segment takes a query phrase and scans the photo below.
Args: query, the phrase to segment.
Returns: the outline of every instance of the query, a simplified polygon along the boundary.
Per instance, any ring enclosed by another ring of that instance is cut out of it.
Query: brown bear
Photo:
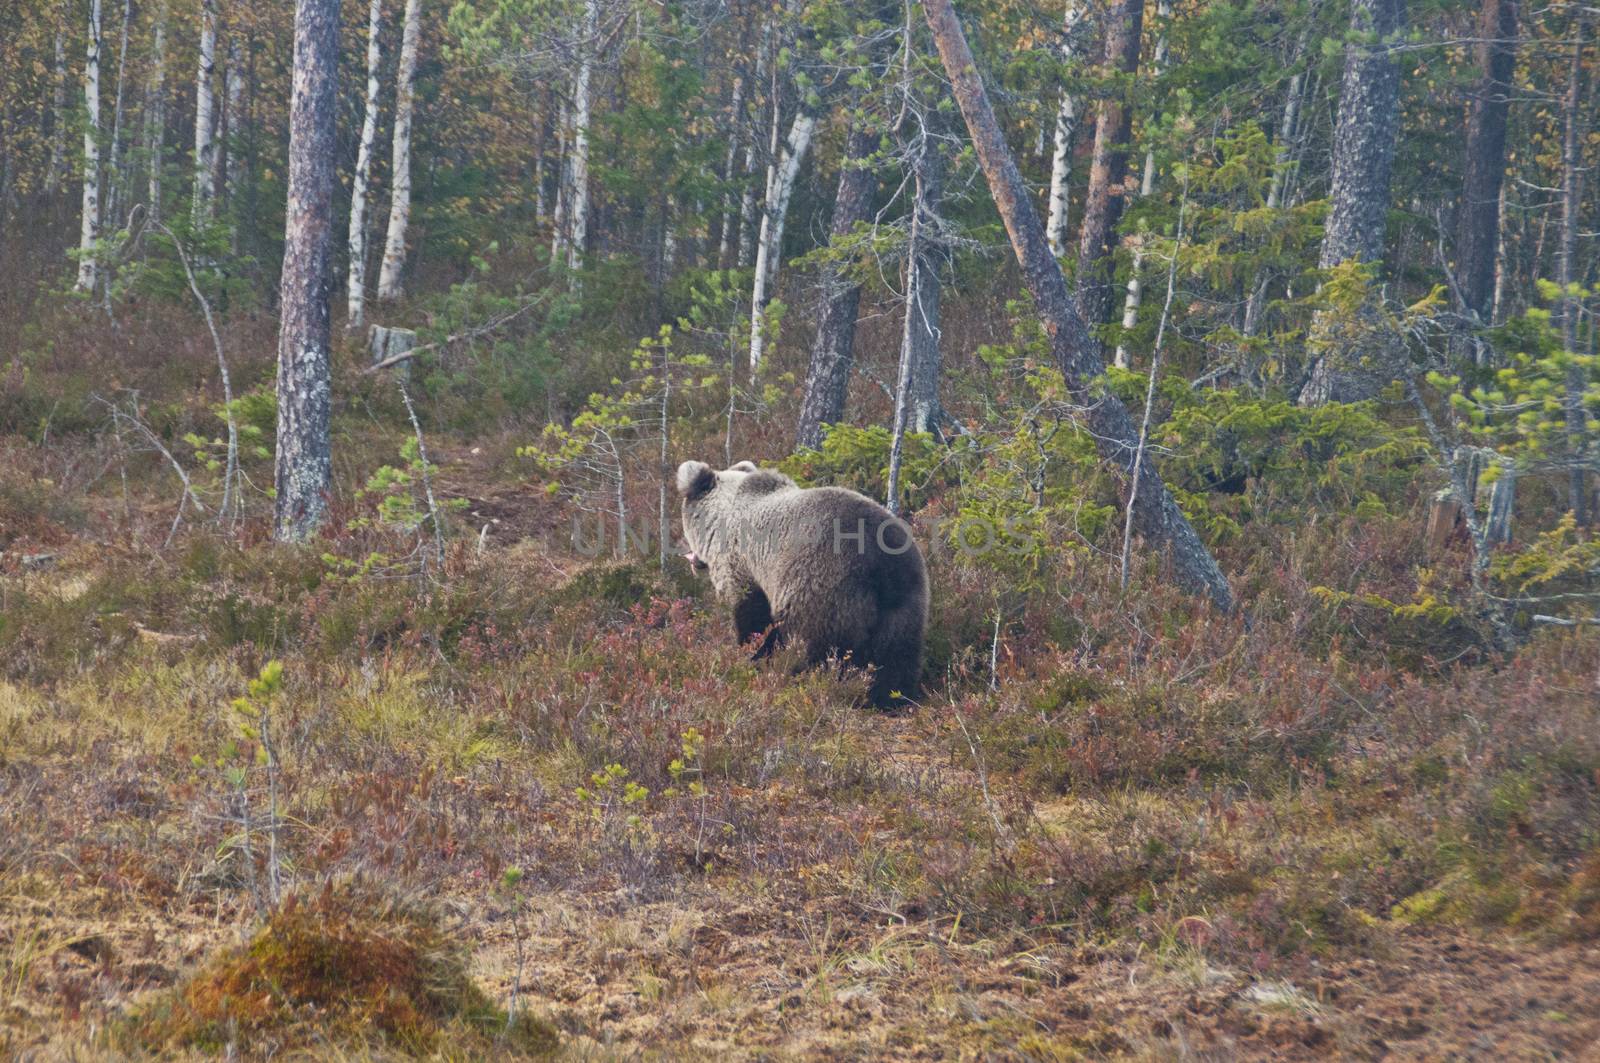
[[[708,573],[720,597],[733,605],[735,628],[741,643],[762,635],[756,658],[768,656],[778,645],[791,642],[802,648],[805,667],[833,658],[873,671],[869,698],[878,707],[915,693],[920,675],[929,594],[924,559],[906,524],[876,502],[856,492],[838,487],[800,488],[789,477],[746,461],[719,472],[699,461],[687,461],[678,468],[677,485],[683,504],[683,528],[691,566]]]

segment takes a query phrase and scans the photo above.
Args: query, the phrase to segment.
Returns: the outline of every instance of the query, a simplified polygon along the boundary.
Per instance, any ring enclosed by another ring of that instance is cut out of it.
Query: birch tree
[[[732,83],[727,151],[722,178],[726,189],[724,209],[720,229],[717,259],[718,268],[727,269],[732,266],[738,239],[738,201],[733,192],[741,177],[738,167],[740,155],[739,151],[744,124],[744,100],[745,78],[742,73],[736,73]]]
[[[1141,273],[1144,256],[1144,240],[1141,235],[1132,240],[1132,259],[1124,303],[1122,327],[1125,332],[1136,327],[1143,293]],[[1157,14],[1161,27],[1150,66],[1151,80],[1158,80],[1163,73],[1168,53],[1167,23],[1171,16],[1171,0],[1159,0]],[[1138,195],[1140,199],[1148,198],[1153,190],[1155,167],[1154,143],[1147,143]],[[1126,341],[1122,340],[1117,344],[1113,363],[1121,368],[1128,368],[1130,361]]]
[[[366,242],[368,185],[378,121],[380,87],[382,0],[369,0],[366,64],[367,77],[364,116],[352,186],[352,194],[348,236],[347,329],[356,330],[363,328],[366,278]]]
[[[145,110],[145,153],[148,167],[146,208],[152,221],[160,221],[162,214],[162,199],[163,159],[165,142],[166,48],[166,35],[169,9],[166,0],[162,0],[157,10],[152,47],[151,67],[146,91]]]
[[[921,127],[913,151],[913,196],[906,255],[904,304],[898,378],[895,390],[895,406],[887,477],[885,506],[893,515],[900,512],[900,480],[903,461],[904,439],[911,415],[913,377],[918,341],[917,334],[927,326],[920,320],[921,290],[925,282],[923,274],[922,232],[925,221],[926,188],[925,183],[925,159],[928,151],[926,128]]]
[[[581,268],[587,241],[590,203],[589,176],[590,129],[592,117],[592,85],[598,29],[598,0],[585,0],[580,35],[578,72],[575,80],[571,117],[572,124],[569,170],[569,203],[566,215],[567,227],[567,267],[574,272]]]
[[[766,313],[777,280],[785,221],[795,182],[815,132],[818,120],[817,112],[810,106],[802,106],[794,118],[782,150],[769,173],[756,254],[751,306],[751,324],[748,366],[753,376],[759,369],[763,358],[766,335]]]
[[[226,61],[223,77],[223,106],[217,142],[214,186],[225,202],[231,204],[233,187],[236,183],[237,160],[233,157],[234,147],[239,138],[243,117],[244,77],[244,56],[238,26],[230,27],[227,38]]]
[[[1330,269],[1350,261],[1371,262],[1382,258],[1398,122],[1400,70],[1391,48],[1405,26],[1404,0],[1354,0],[1351,15],[1351,41],[1347,44],[1338,118],[1334,136],[1329,212],[1319,259],[1319,268]],[[1370,397],[1392,378],[1389,352],[1374,343],[1352,344],[1330,334],[1330,314],[1320,311],[1312,325],[1309,342],[1317,354],[1299,401],[1305,407],[1333,401],[1348,402]]]
[[[576,65],[571,95],[563,106],[561,140],[562,151],[551,259],[565,261],[568,269],[575,272],[581,268],[587,240],[590,208],[589,161],[593,104],[592,93],[599,20],[598,0],[585,0],[575,45]]]
[[[200,0],[200,31],[196,80],[196,107],[194,133],[194,160],[192,217],[197,228],[211,219],[215,188],[215,75],[218,15],[217,0]]]
[[[98,279],[97,248],[101,225],[101,184],[99,142],[101,130],[100,115],[100,69],[102,42],[102,0],[89,0],[89,29],[83,82],[86,112],[83,141],[84,153],[78,274],[75,288],[83,292],[93,292]]]
[[[277,383],[277,449],[275,459],[275,537],[281,541],[302,541],[315,533],[325,519],[331,482],[329,349],[331,337],[329,271],[332,240],[332,204],[335,182],[334,149],[339,17],[339,0],[296,0],[285,243],[280,292],[280,324]]]
[[[1077,97],[1068,88],[1062,88],[1055,119],[1047,230],[1047,235],[1052,254],[1059,258],[1067,254],[1066,235],[1070,203],[1070,181],[1073,143],[1077,125]],[[1080,58],[1082,27],[1087,9],[1082,0],[1068,0],[1064,16],[1061,57],[1064,68],[1070,70]]]
[[[380,301],[398,300],[403,293],[403,281],[411,203],[411,137],[414,107],[414,82],[420,33],[421,0],[407,0],[406,4],[397,72],[397,85],[392,147],[390,212],[377,294]]]
[[[914,211],[917,235],[907,252],[916,254],[916,285],[908,285],[907,306],[908,324],[905,339],[909,361],[907,427],[914,433],[937,433],[944,415],[939,396],[942,373],[942,348],[940,267],[945,255],[939,212],[944,194],[945,162],[936,142],[929,138],[920,158],[916,175]]]
[[[121,166],[124,93],[130,30],[133,14],[133,0],[124,0],[120,34],[117,69],[113,93],[111,132],[107,156],[106,179],[103,194],[106,202],[102,217],[113,230],[120,227],[124,191],[127,185]]]
[[[1138,432],[1127,409],[1113,394],[1090,394],[1091,383],[1102,375],[1104,366],[1100,344],[1093,338],[1050,250],[1044,226],[1035,212],[1025,184],[1001,132],[950,0],[924,0],[924,12],[992,194],[1028,287],[1042,318],[1055,361],[1072,396],[1084,405],[1083,417],[1103,459],[1139,481],[1137,489],[1129,491],[1134,503],[1133,528],[1151,542],[1168,549],[1178,579],[1189,591],[1206,595],[1220,610],[1233,611],[1234,599],[1227,580],[1150,463],[1136,463]]]
[[[51,152],[45,179],[45,190],[52,196],[58,191],[66,165],[66,150],[68,131],[67,93],[68,77],[66,53],[66,7],[64,3],[54,34],[54,56],[52,84],[53,101],[52,110]]]

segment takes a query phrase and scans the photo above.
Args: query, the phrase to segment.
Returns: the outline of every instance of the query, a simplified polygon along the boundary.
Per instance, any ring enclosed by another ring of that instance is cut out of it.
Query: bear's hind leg
[[[875,707],[883,708],[917,695],[922,664],[922,640],[923,616],[920,609],[908,605],[886,612],[873,636],[867,660],[861,662],[875,667],[868,698]]]

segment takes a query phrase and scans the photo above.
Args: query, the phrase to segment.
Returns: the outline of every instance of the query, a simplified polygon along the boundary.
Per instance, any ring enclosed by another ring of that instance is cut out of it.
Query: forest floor
[[[1104,790],[1043,786],[1025,771],[1002,766],[1005,716],[971,717],[973,700],[949,698],[892,716],[851,707],[848,687],[824,678],[797,683],[744,665],[716,609],[600,584],[594,594],[642,598],[622,611],[545,614],[513,633],[477,615],[451,651],[393,634],[433,623],[418,611],[397,626],[369,625],[392,601],[351,583],[303,605],[301,636],[278,644],[290,677],[282,732],[285,874],[302,889],[358,878],[425,898],[487,996],[550,1024],[560,1058],[1035,1059],[1600,1059],[1600,946],[1591,935],[1402,915],[1334,882],[1343,873],[1276,844],[1301,827],[1320,853],[1398,800],[1390,782],[1299,789],[1226,806],[1191,773]],[[235,797],[206,764],[232,731],[224,706],[260,664],[261,623],[287,623],[292,580],[257,546],[236,553],[201,542],[157,562],[110,542],[101,524],[58,514],[12,535],[2,578],[12,626],[10,677],[0,689],[0,1055],[32,1060],[207,1054],[216,1044],[151,1041],[140,1020],[258,925],[238,856]],[[493,473],[493,460],[463,448],[442,458],[441,491],[456,498],[471,595],[589,593],[580,561],[546,552],[565,529],[560,511]],[[500,1051],[433,1041],[423,1050],[379,1040],[321,1041],[261,1030],[227,1037],[227,1050],[264,1058],[472,1058]],[[1288,928],[1264,945],[1240,928],[1283,883],[1332,889],[1356,916],[1352,933],[1314,925],[1288,904],[1260,916]],[[587,798],[578,785],[614,757],[652,785],[632,819],[597,778]],[[685,756],[705,786],[696,800],[662,767],[692,726],[719,752]],[[1058,882],[1079,875],[1101,918],[1037,908]],[[1161,838],[1209,822],[1194,857],[1163,863]],[[171,509],[151,501],[143,522],[159,536]],[[1200,881],[1217,901],[1197,907],[1185,900]],[[516,598],[493,617],[542,609]],[[1038,877],[1038,853],[1058,854],[1049,877]],[[1100,869],[1096,850],[1132,854]],[[512,864],[526,872],[514,890],[502,885]]]
[[[864,908],[846,882],[848,868],[820,865],[798,882],[712,875],[643,901],[630,889],[543,889],[528,894],[526,925],[512,926],[472,874],[433,882],[432,890],[471,947],[473,973],[489,995],[504,1001],[518,984],[522,1004],[562,1031],[571,1058],[1241,1059],[1600,1059],[1600,947],[1457,929],[1398,928],[1365,948],[1330,951],[1267,976],[1209,960],[1203,947],[1149,951],[1113,941],[1093,943],[968,933],[950,919],[921,919]],[[209,953],[240,940],[250,910],[213,891],[179,897],[128,875],[84,875],[49,884],[8,881],[0,910],[10,941],[0,1044],[17,1059],[99,1059],[101,1028],[174,984]],[[160,820],[181,820],[178,803],[158,795],[180,783],[145,776],[102,818],[161,833]],[[863,726],[867,750],[891,762],[917,749],[942,745],[934,720],[872,719]],[[41,775],[75,775],[67,765],[39,765]],[[783,817],[784,796],[773,792],[766,800]],[[1072,810],[1039,808],[1041,819]]]

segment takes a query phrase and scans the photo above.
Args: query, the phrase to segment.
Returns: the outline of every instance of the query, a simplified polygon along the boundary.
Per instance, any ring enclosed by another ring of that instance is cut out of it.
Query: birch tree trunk
[[[739,175],[737,171],[741,134],[745,127],[743,111],[745,79],[742,74],[734,77],[730,110],[731,120],[723,177],[726,190],[724,211],[721,223],[717,262],[719,269],[731,268],[738,238],[738,224],[737,201],[733,193]]]
[[[1351,260],[1367,262],[1382,258],[1398,122],[1400,69],[1389,49],[1405,28],[1405,0],[1354,0],[1351,16],[1352,41],[1347,45],[1338,118],[1334,137],[1329,211],[1318,266],[1327,270]],[[1360,351],[1330,335],[1325,311],[1312,320],[1310,346],[1321,349],[1298,401],[1304,407],[1333,401],[1348,402],[1373,397],[1393,376],[1389,350]]]
[[[819,448],[823,440],[823,426],[842,421],[853,362],[853,342],[862,286],[850,278],[845,263],[834,262],[824,265],[822,280],[823,299],[807,375],[797,429],[797,447]],[[878,181],[875,171],[858,163],[872,155],[877,140],[868,130],[858,127],[852,132],[841,168],[830,227],[830,242],[837,242],[851,235],[857,225],[870,219]]]
[[[168,4],[162,0],[156,16],[152,49],[151,68],[145,102],[145,150],[148,168],[146,209],[152,222],[160,222],[162,214],[162,191],[165,119],[166,32],[168,17]]]
[[[1098,105],[1094,148],[1082,225],[1076,286],[1079,307],[1090,328],[1107,321],[1112,302],[1115,231],[1124,205],[1129,141],[1131,134],[1131,107],[1117,93],[1103,98]],[[1116,0],[1107,31],[1103,66],[1108,70],[1130,75],[1137,71],[1144,10],[1143,0]]]
[[[1125,297],[1122,325],[1125,332],[1136,327],[1143,293],[1141,274],[1143,263],[1143,239],[1138,239],[1133,242],[1131,269]],[[1152,80],[1158,80],[1162,75],[1168,51],[1167,23],[1171,15],[1171,0],[1159,0],[1157,14],[1161,27],[1150,69]],[[1148,198],[1153,190],[1155,163],[1153,145],[1147,145],[1138,195],[1140,199]],[[1130,364],[1129,353],[1125,341],[1119,341],[1115,351],[1114,364],[1121,368],[1128,368]]]
[[[242,112],[244,85],[243,54],[237,29],[230,29],[228,33],[225,70],[223,76],[224,91],[222,113],[217,140],[216,156],[217,160],[215,186],[227,206],[231,209],[233,187],[236,183],[235,172],[237,168],[234,152],[242,122]]]
[[[201,18],[196,85],[196,111],[194,135],[194,168],[192,218],[197,227],[210,220],[215,190],[215,98],[214,85],[217,33],[217,0],[201,0],[200,11]]]
[[[331,319],[329,272],[332,240],[332,202],[335,183],[334,150],[339,18],[339,0],[296,0],[285,243],[280,294],[280,332],[278,353],[275,536],[280,541],[302,541],[316,533],[326,516],[331,479],[329,354]]]
[[[906,260],[906,282],[899,368],[895,393],[895,406],[886,489],[885,507],[896,516],[900,511],[900,479],[903,462],[904,439],[910,416],[913,367],[917,343],[916,334],[923,324],[917,320],[923,279],[921,238],[925,204],[924,159],[927,151],[926,130],[920,132],[918,154],[914,162],[914,188]]]
[[[1026,187],[999,128],[950,0],[924,0],[924,11],[943,64],[1028,287],[1041,314],[1055,360],[1073,397],[1085,405],[1084,418],[1103,460],[1139,477],[1133,527],[1148,540],[1168,549],[1178,580],[1193,592],[1205,594],[1220,610],[1232,612],[1235,600],[1224,576],[1150,463],[1140,463],[1135,471],[1138,432],[1128,411],[1113,394],[1089,395],[1089,385],[1103,373],[1102,349],[1090,333],[1049,246],[1045,230],[1035,212]]]
[[[1486,326],[1491,322],[1495,263],[1499,239],[1500,202],[1506,164],[1507,121],[1515,62],[1518,21],[1518,0],[1483,0],[1479,23],[1479,42],[1476,49],[1480,76],[1469,104],[1465,147],[1463,193],[1457,228],[1457,283],[1467,310]]]
[[[557,125],[555,196],[552,227],[551,263],[561,260],[566,256],[566,217],[570,196],[568,190],[569,179],[568,175],[569,161],[568,153],[570,116],[570,99],[562,99]]]
[[[1070,203],[1070,180],[1073,142],[1077,124],[1077,99],[1071,92],[1062,90],[1055,121],[1047,231],[1047,235],[1052,254],[1059,258],[1067,253],[1066,234]],[[1079,27],[1085,16],[1086,8],[1082,0],[1068,0],[1064,17],[1062,59],[1064,65],[1072,65],[1079,57]]]
[[[363,122],[352,186],[352,195],[348,235],[347,330],[358,330],[364,326],[366,259],[367,203],[372,158],[378,123],[381,53],[382,0],[370,0],[366,60],[367,79]]]
[[[124,0],[116,77],[114,86],[111,134],[108,152],[104,193],[106,204],[103,214],[103,224],[114,230],[120,228],[121,210],[127,183],[122,172],[121,162],[122,128],[125,80],[130,26],[133,15],[133,0]]]
[[[64,10],[54,35],[54,53],[51,152],[45,180],[45,190],[52,196],[58,191],[66,165],[66,151],[68,123],[67,101],[66,16]]]
[[[757,250],[752,295],[749,365],[752,376],[759,370],[765,346],[765,313],[776,283],[786,216],[795,181],[816,129],[818,115],[809,108],[803,108],[795,116],[782,151],[769,176]]]
[[[587,239],[588,218],[590,209],[589,182],[589,144],[592,106],[591,89],[598,29],[598,0],[585,0],[582,27],[579,68],[575,83],[572,109],[572,130],[569,183],[570,203],[567,212],[567,263],[569,270],[575,272],[582,268]]]
[[[407,0],[398,62],[396,101],[392,146],[390,214],[377,294],[379,301],[398,300],[403,293],[403,277],[411,203],[411,135],[414,107],[414,81],[420,32],[420,0]]]
[[[90,22],[84,74],[84,89],[86,112],[83,143],[84,165],[82,192],[79,266],[76,287],[78,291],[93,292],[98,279],[98,265],[96,259],[96,245],[100,235],[101,219],[99,148],[100,126],[100,65],[102,42],[102,13],[101,0],[90,0],[89,11]]]
[[[942,375],[940,266],[945,250],[940,235],[938,215],[943,196],[945,161],[936,146],[930,143],[925,150],[917,175],[917,239],[914,244],[917,255],[917,283],[907,308],[911,320],[908,329],[909,353],[908,428],[917,433],[937,432],[944,415],[938,394]]]
[[[1582,207],[1582,150],[1585,108],[1583,57],[1587,19],[1580,13],[1575,22],[1567,91],[1564,103],[1564,130],[1562,150],[1562,214],[1557,257],[1557,281],[1562,290],[1560,310],[1563,346],[1571,356],[1578,356],[1578,329],[1582,306],[1572,290],[1581,280],[1576,264],[1579,217]],[[1574,464],[1569,473],[1568,505],[1580,527],[1589,525],[1590,518],[1585,472],[1579,462],[1587,445],[1587,414],[1584,402],[1588,370],[1581,364],[1570,364],[1567,370],[1564,409],[1568,448]]]

